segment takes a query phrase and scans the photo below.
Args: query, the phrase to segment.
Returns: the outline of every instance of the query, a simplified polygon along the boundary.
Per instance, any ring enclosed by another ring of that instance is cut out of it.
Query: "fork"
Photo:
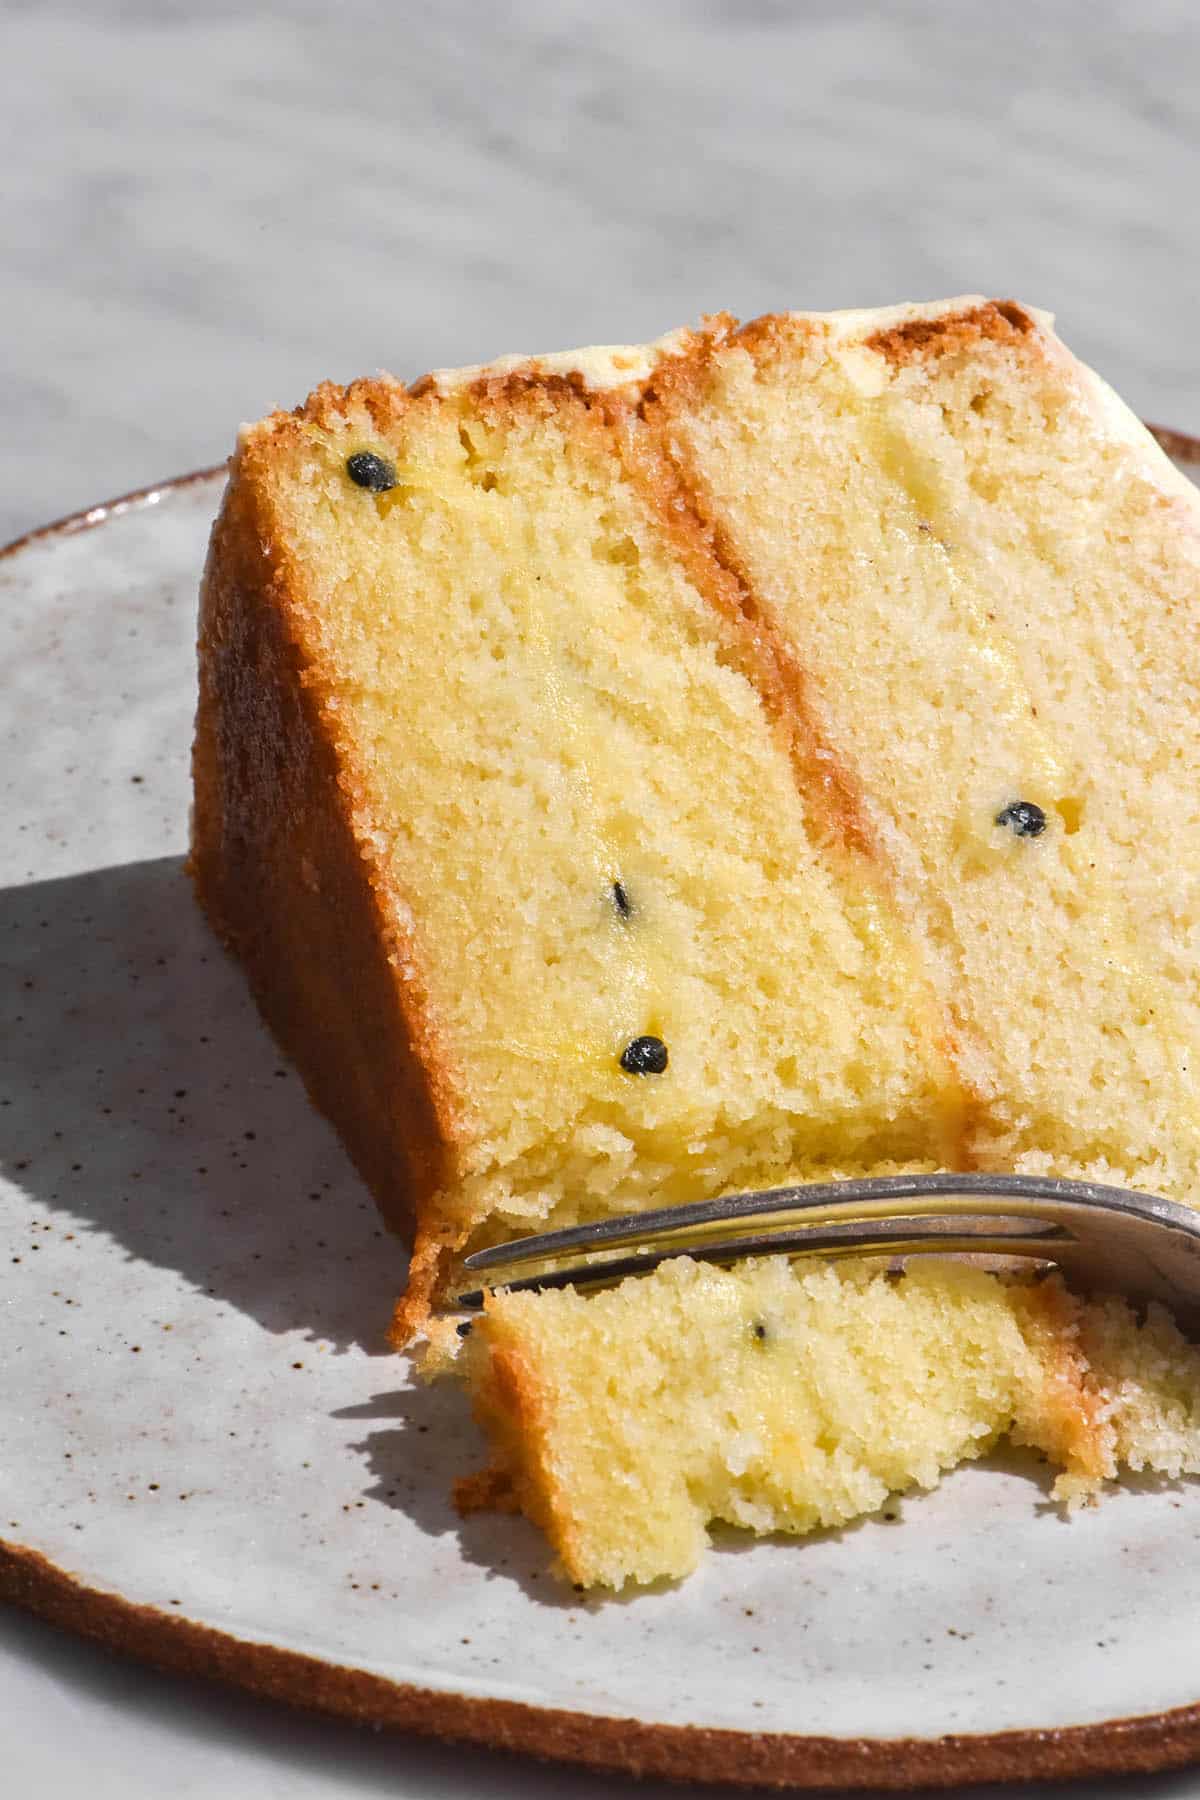
[[[459,1307],[481,1308],[488,1288],[519,1290],[605,1285],[652,1270],[675,1255],[728,1264],[751,1255],[786,1254],[789,1258],[974,1253],[996,1254],[1058,1265],[1074,1286],[1123,1294],[1138,1305],[1158,1300],[1174,1314],[1182,1329],[1200,1335],[1200,1212],[1149,1193],[1087,1182],[1004,1173],[939,1174],[861,1178],[787,1187],[654,1210],[519,1238],[478,1251],[463,1259],[462,1270],[487,1278],[483,1286],[456,1295]],[[531,1264],[540,1265],[534,1273],[516,1273]]]

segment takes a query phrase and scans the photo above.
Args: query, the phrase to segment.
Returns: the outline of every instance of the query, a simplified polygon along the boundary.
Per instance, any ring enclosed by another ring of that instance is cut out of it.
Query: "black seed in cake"
[[[462,1338],[466,1337],[470,1334],[472,1327],[472,1321],[466,1320],[458,1323],[456,1327],[457,1334]]]
[[[628,919],[633,911],[624,885],[619,880],[613,882],[612,887],[613,900],[618,915],[623,919]]]
[[[397,476],[394,464],[374,452],[358,452],[348,458],[346,464],[347,473],[356,484],[373,492],[380,493],[389,491],[397,485]]]
[[[627,1072],[638,1075],[651,1074],[660,1074],[666,1070],[669,1060],[667,1047],[660,1038],[645,1034],[632,1040],[620,1056],[620,1066]]]
[[[1042,808],[1035,803],[1021,800],[1008,804],[995,818],[996,825],[1010,828],[1018,837],[1036,837],[1042,834],[1046,827],[1046,815]]]
[[[756,1321],[753,1326],[753,1334],[756,1339],[761,1341],[766,1339],[767,1335],[767,1329],[765,1325],[762,1321]]]

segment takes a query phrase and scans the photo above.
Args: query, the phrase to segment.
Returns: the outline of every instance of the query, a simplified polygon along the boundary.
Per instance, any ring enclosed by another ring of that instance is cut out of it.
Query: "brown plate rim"
[[[141,487],[35,527],[0,546],[0,559],[7,558],[44,541],[63,536],[71,536],[109,522],[125,514],[153,506],[172,494],[226,474],[228,465],[222,463],[196,469]]]
[[[1177,461],[1200,465],[1200,438],[1169,427],[1157,425],[1145,420],[1146,428],[1166,453]]]
[[[201,1677],[319,1714],[611,1772],[684,1781],[720,1782],[739,1787],[890,1790],[1160,1772],[1200,1760],[1200,1702],[1162,1712],[1052,1729],[942,1735],[936,1738],[838,1738],[798,1732],[763,1732],[646,1722],[421,1687],[269,1644],[253,1642],[92,1586],[31,1548],[0,1538],[0,1601],[18,1606],[84,1638],[172,1673]],[[0,547],[0,560],[47,540],[82,532],[224,474],[224,463],[155,483],[33,529]],[[1177,461],[1200,464],[1200,438],[1151,424],[1156,441]]]
[[[1200,1703],[1159,1713],[1069,1727],[918,1738],[851,1738],[656,1723],[420,1687],[299,1652],[244,1639],[89,1585],[32,1549],[0,1539],[0,1601],[18,1606],[82,1637],[171,1673],[211,1680],[305,1710],[363,1724],[635,1776],[755,1787],[890,1790],[1157,1772],[1187,1765],[1200,1755]]]

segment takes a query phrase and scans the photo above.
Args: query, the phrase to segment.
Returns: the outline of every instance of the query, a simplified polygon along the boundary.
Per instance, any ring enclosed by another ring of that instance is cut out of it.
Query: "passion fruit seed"
[[[620,1056],[620,1067],[627,1072],[639,1075],[663,1073],[667,1069],[669,1059],[667,1047],[659,1037],[645,1034],[632,1040]]]
[[[387,492],[397,486],[397,474],[394,465],[388,460],[374,452],[363,451],[353,454],[346,460],[346,470],[352,480],[361,487],[377,493]]]
[[[625,888],[620,881],[616,880],[612,884],[612,891],[615,908],[619,917],[624,920],[628,919],[631,915],[633,910]]]
[[[1046,828],[1046,816],[1044,810],[1035,803],[1023,800],[1018,800],[1006,806],[995,818],[995,825],[1010,828],[1018,837],[1036,837],[1042,834]]]
[[[471,1333],[473,1321],[467,1320],[459,1322],[456,1327],[457,1335],[461,1338],[466,1338]]]

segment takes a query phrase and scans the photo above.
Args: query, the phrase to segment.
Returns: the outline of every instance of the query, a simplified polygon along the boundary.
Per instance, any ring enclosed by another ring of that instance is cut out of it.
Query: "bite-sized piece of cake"
[[[1200,659],[1195,647],[1197,499],[1035,314],[975,299],[863,315],[780,315],[740,329],[723,317],[641,349],[517,360],[425,379],[330,388],[242,433],[202,593],[192,872],[210,917],[244,959],[261,1006],[394,1224],[417,1238],[400,1338],[421,1321],[451,1252],[526,1230],[753,1186],[895,1168],[1001,1166],[1104,1176],[1194,1199],[1200,1150],[1190,1063],[1198,1018],[1191,950]]]
[[[1176,1476],[1200,1471],[1200,1356],[1156,1305],[1141,1325],[1122,1299],[1079,1301],[1054,1278],[1023,1282],[950,1261],[914,1261],[902,1277],[859,1262],[813,1267],[770,1256],[723,1269],[681,1258],[615,1288],[588,1295],[569,1290],[491,1294],[457,1361],[494,1449],[494,1469],[459,1485],[463,1509],[511,1495],[551,1539],[564,1576],[582,1585],[612,1587],[684,1576],[696,1566],[716,1520],[762,1533],[804,1533],[873,1512],[893,1493],[933,1486],[943,1471],[988,1452],[1002,1436],[1040,1450],[1061,1469],[1054,1497],[1077,1502],[1125,1467]]]

